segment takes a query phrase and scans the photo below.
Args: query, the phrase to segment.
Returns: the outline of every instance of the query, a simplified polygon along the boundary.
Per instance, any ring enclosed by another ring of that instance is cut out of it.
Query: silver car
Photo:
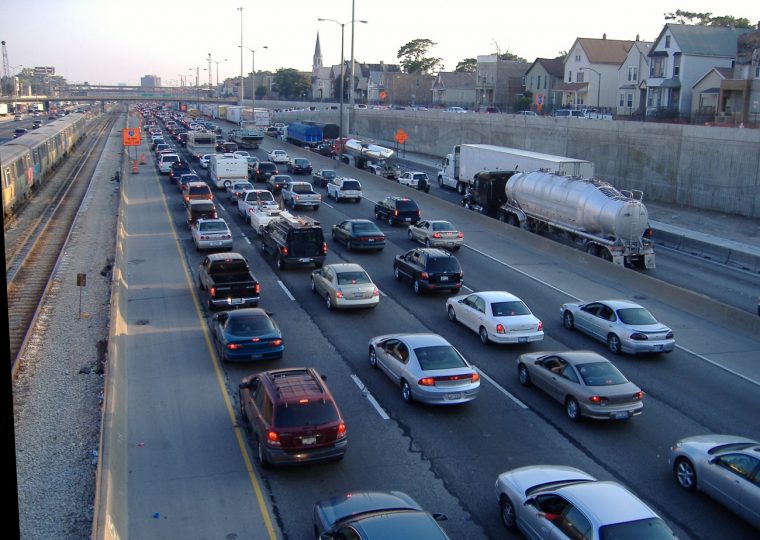
[[[393,334],[374,337],[369,341],[369,362],[372,367],[381,369],[400,389],[403,400],[408,403],[418,401],[430,404],[456,404],[468,402],[476,398],[480,388],[480,375],[455,348],[442,337],[435,334]]]
[[[312,272],[311,281],[311,290],[325,298],[327,309],[340,308],[353,308],[376,307],[380,300],[379,290],[365,270],[359,264],[345,263],[326,265]]]
[[[218,249],[231,250],[233,246],[232,235],[224,219],[218,218],[216,219],[198,219],[196,223],[191,229],[192,237],[197,250]]]
[[[602,419],[625,420],[642,413],[643,405],[642,401],[644,394],[635,384],[631,382],[607,359],[596,353],[588,351],[568,351],[555,353],[539,352],[520,355],[517,360],[517,369],[519,381],[524,387],[534,385],[564,405],[567,416],[573,421],[578,421],[583,417]]]
[[[504,526],[511,531],[520,530],[528,539],[535,540],[561,538],[613,539],[622,538],[656,540],[672,540],[677,536],[657,514],[633,494],[620,484],[610,481],[600,481],[587,473],[572,467],[552,465],[537,465],[518,468],[499,474],[495,484],[495,493]]]
[[[576,328],[607,344],[610,351],[616,354],[622,351],[633,354],[644,353],[672,352],[676,346],[673,331],[668,327],[657,321],[651,313],[636,303],[624,300],[603,300],[580,304],[576,303],[564,303],[560,309],[564,327],[568,329]]]
[[[680,486],[688,491],[701,491],[709,495],[756,527],[760,529],[760,442],[742,437],[726,435],[709,434],[681,439],[670,449],[669,463]]]
[[[450,250],[457,250],[463,245],[464,239],[464,234],[453,226],[450,222],[442,220],[423,220],[409,226],[408,231],[409,240],[418,241],[428,247],[438,247]]]

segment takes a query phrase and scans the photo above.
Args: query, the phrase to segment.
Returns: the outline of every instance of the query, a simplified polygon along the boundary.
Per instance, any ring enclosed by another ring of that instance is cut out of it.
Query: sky
[[[340,64],[341,26],[331,22],[317,22],[318,17],[349,23],[354,3],[356,20],[367,20],[367,24],[355,23],[354,54],[356,61],[398,63],[397,50],[412,39],[427,38],[436,43],[428,55],[442,58],[446,71],[453,71],[457,63],[465,58],[507,50],[532,62],[538,57],[552,58],[571,48],[577,37],[621,39],[654,41],[665,23],[663,13],[681,10],[747,18],[754,23],[760,22],[760,0],[639,0],[635,2],[589,2],[585,9],[582,2],[547,0],[538,3],[497,0],[327,0],[282,0],[265,2],[246,0],[4,0],[0,20],[0,37],[6,44],[10,66],[51,66],[71,83],[139,85],[140,77],[150,73],[161,77],[164,87],[195,83],[196,66],[200,68],[200,84],[208,83],[208,55],[218,62],[219,81],[241,74],[241,6],[242,14],[243,45],[255,50],[255,71],[274,70],[283,67],[311,71],[316,36],[319,31],[324,65]],[[351,55],[351,24],[345,24],[345,59]],[[242,59],[244,74],[251,72],[252,54],[246,50]],[[216,82],[217,63],[211,65],[212,84]]]

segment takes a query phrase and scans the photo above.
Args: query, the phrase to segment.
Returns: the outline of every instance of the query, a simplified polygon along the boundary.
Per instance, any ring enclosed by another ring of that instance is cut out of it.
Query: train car
[[[73,113],[6,143],[0,146],[0,171],[2,188],[3,210],[5,216],[11,215],[22,202],[41,186],[49,172],[57,166],[60,162],[82,138],[86,132],[87,115],[83,114]]]

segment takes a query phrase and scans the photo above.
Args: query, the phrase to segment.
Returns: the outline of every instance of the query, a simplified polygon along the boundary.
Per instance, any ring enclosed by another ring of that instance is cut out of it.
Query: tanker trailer
[[[517,173],[510,178],[505,187],[506,201],[496,214],[499,219],[537,233],[560,235],[583,247],[588,253],[620,265],[650,269],[655,268],[654,248],[648,223],[648,212],[642,201],[643,192],[622,192],[603,180],[560,175],[539,171],[528,173]]]
[[[384,176],[387,178],[396,179],[400,176],[400,169],[395,163],[395,154],[394,150],[388,148],[354,139],[348,139],[344,144],[344,154],[341,159],[344,163],[349,163],[353,162],[356,167],[362,169],[369,168],[376,174]]]

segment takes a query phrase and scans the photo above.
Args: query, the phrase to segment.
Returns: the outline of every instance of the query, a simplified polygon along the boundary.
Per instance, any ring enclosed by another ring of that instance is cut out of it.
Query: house
[[[721,67],[713,67],[701,78],[692,86],[692,104],[690,113],[690,117],[693,121],[700,122],[710,122],[714,120],[717,113],[720,93],[723,81],[731,77],[733,72],[731,68]]]
[[[615,110],[619,88],[618,79],[618,70],[626,60],[634,42],[630,40],[618,40],[608,39],[604,33],[602,39],[590,38],[577,38],[565,59],[564,67],[565,73],[564,82],[557,87],[564,92],[562,104],[566,107],[589,106],[607,110]]]
[[[638,34],[624,61],[618,69],[618,99],[615,114],[621,116],[643,115],[643,110],[646,99],[646,77],[649,71],[649,60],[648,53],[653,43],[639,40]]]
[[[735,125],[756,126],[760,125],[760,22],[756,30],[739,36],[737,40],[736,59],[732,74],[721,81],[718,105],[717,109],[722,118],[715,119],[723,122],[732,121]]]
[[[537,58],[525,73],[525,92],[531,94],[532,103],[530,108],[539,114],[544,113],[549,114],[562,105],[562,91],[557,89],[558,85],[562,83],[564,76],[564,59],[560,57],[555,59]]]
[[[522,96],[524,89],[524,77],[529,67],[528,63],[502,59],[496,54],[477,56],[475,87],[476,93],[476,106],[493,106],[498,107],[503,111],[512,111],[518,98]]]
[[[433,100],[432,88],[434,76],[420,73],[403,73],[399,71],[395,71],[377,72],[371,71],[371,75],[375,73],[379,74],[380,86],[384,92],[385,99],[379,101],[379,90],[378,93],[378,99],[374,101],[376,103],[382,102],[386,104],[392,104],[405,106],[426,105],[432,104]],[[373,102],[371,98],[369,102]]]
[[[747,29],[667,23],[649,51],[649,72],[647,80],[647,115],[679,116],[684,117],[688,116],[692,109],[692,88],[713,67],[732,67],[736,52],[737,41],[740,36],[752,31]]]
[[[378,102],[380,99],[379,93],[383,90],[384,81],[384,74],[401,74],[401,67],[397,64],[386,64],[382,61],[378,63],[365,63],[355,62],[354,81],[354,99],[356,103]]]
[[[457,106],[470,109],[475,107],[475,84],[476,74],[472,72],[439,72],[431,86],[433,104],[438,106],[445,107]]]

